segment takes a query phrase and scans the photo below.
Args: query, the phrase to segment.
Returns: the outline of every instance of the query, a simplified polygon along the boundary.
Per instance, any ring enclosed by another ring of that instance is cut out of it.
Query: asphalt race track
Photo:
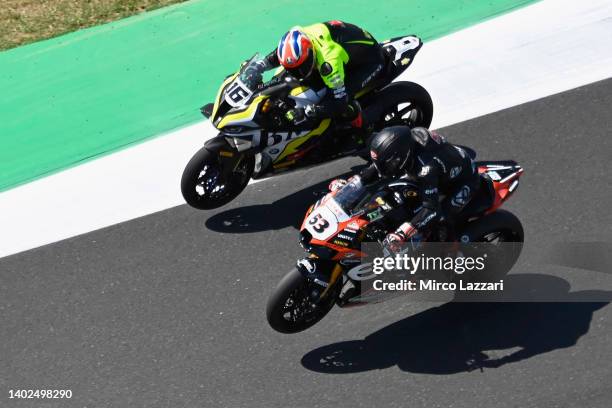
[[[505,407],[609,407],[612,400],[612,307],[605,301],[596,303],[572,302],[587,292],[612,301],[612,277],[609,263],[592,261],[602,254],[572,254],[571,242],[596,242],[604,255],[610,253],[612,218],[609,205],[611,180],[609,160],[612,149],[612,79],[442,129],[450,140],[476,148],[479,159],[515,159],[527,169],[517,192],[507,205],[524,223],[527,248],[509,280],[518,288],[555,290],[564,303],[442,304],[410,303],[407,297],[368,307],[332,311],[321,323],[304,333],[288,336],[270,330],[263,311],[268,294],[301,253],[296,228],[315,191],[326,188],[328,180],[363,162],[351,159],[253,184],[234,202],[221,209],[204,213],[182,206],[0,260],[0,303],[2,331],[0,345],[0,406],[7,404],[8,388],[62,388],[74,391],[71,402],[19,402],[14,406],[145,407]],[[481,369],[468,371],[467,359],[488,356]]]

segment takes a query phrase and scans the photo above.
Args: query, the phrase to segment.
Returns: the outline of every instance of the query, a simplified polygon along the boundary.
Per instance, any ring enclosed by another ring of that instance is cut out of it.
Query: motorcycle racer
[[[295,78],[308,83],[315,88],[327,87],[328,91],[325,98],[319,104],[311,104],[302,109],[292,109],[287,114],[287,118],[297,124],[308,118],[326,117],[343,119],[350,122],[355,127],[363,127],[364,117],[358,104],[353,98],[359,92],[379,78],[383,72],[386,62],[384,51],[371,34],[355,25],[336,20],[303,27],[296,26],[283,35],[276,49],[271,52],[255,66],[250,74],[259,79],[264,71],[281,66]]]
[[[373,138],[370,145],[370,155],[373,163],[360,173],[361,181],[367,184],[382,178],[394,180],[389,185],[397,192],[392,195],[393,202],[389,204],[399,210],[394,217],[401,225],[385,237],[382,245],[393,253],[401,249],[402,244],[410,240],[419,241],[423,234],[444,218],[448,230],[446,240],[454,240],[453,227],[453,220],[470,201],[480,184],[480,178],[472,160],[464,149],[450,143],[441,135],[421,127],[411,129],[406,126],[395,126],[384,129]],[[419,186],[422,203],[413,214],[402,211],[405,195],[401,185],[407,185],[408,180],[415,181]],[[346,183],[342,179],[332,181],[329,189],[333,191]],[[442,194],[444,199],[440,201]]]

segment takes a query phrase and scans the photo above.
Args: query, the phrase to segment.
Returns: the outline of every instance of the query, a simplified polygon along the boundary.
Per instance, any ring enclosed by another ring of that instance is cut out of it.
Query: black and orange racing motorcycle
[[[282,333],[292,333],[304,330],[317,323],[336,305],[342,307],[378,301],[389,293],[375,293],[370,289],[364,292],[354,289],[361,287],[361,283],[374,277],[372,265],[361,261],[369,255],[362,252],[362,244],[366,242],[381,243],[388,230],[385,225],[386,213],[392,210],[388,205],[389,186],[401,182],[408,188],[406,197],[415,210],[421,203],[418,186],[408,181],[381,182],[372,186],[363,185],[359,176],[353,176],[347,185],[334,192],[330,192],[308,209],[300,231],[300,243],[309,255],[298,261],[296,266],[280,282],[269,298],[266,311],[269,324],[275,330]],[[507,273],[518,258],[524,237],[521,223],[515,215],[499,208],[516,191],[523,168],[513,161],[493,162],[476,162],[481,179],[479,190],[457,219],[458,236],[461,242],[482,243],[493,248],[510,244],[514,249],[506,260],[503,273]],[[435,242],[440,235],[428,237],[425,241]],[[381,249],[380,245],[372,246]]]

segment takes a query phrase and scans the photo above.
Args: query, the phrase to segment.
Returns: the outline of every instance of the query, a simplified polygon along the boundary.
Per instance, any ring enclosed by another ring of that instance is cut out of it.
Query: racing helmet
[[[413,155],[411,131],[410,127],[406,126],[392,126],[384,129],[375,136],[370,143],[370,155],[374,165],[381,177],[396,177],[401,175],[411,167],[413,163]]]
[[[299,79],[305,79],[309,77],[313,70],[315,65],[315,59],[313,46],[311,41],[305,33],[295,26],[285,34],[284,34],[279,43],[277,50],[277,56],[280,63],[289,73]]]

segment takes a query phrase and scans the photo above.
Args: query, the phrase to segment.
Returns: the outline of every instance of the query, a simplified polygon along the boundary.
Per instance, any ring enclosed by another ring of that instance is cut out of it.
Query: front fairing
[[[358,258],[361,254],[359,250],[359,244],[363,234],[362,229],[370,222],[363,216],[368,213],[359,207],[371,194],[365,187],[358,176],[353,176],[342,189],[329,193],[310,208],[303,222],[300,233],[301,244],[307,250],[318,257],[328,259]]]
[[[217,128],[222,119],[230,110],[246,108],[254,97],[258,88],[261,83],[252,76],[247,75],[247,71],[260,60],[259,54],[255,54],[248,60],[244,62],[236,73],[227,77],[222,84],[219,89],[215,99],[211,119]]]

